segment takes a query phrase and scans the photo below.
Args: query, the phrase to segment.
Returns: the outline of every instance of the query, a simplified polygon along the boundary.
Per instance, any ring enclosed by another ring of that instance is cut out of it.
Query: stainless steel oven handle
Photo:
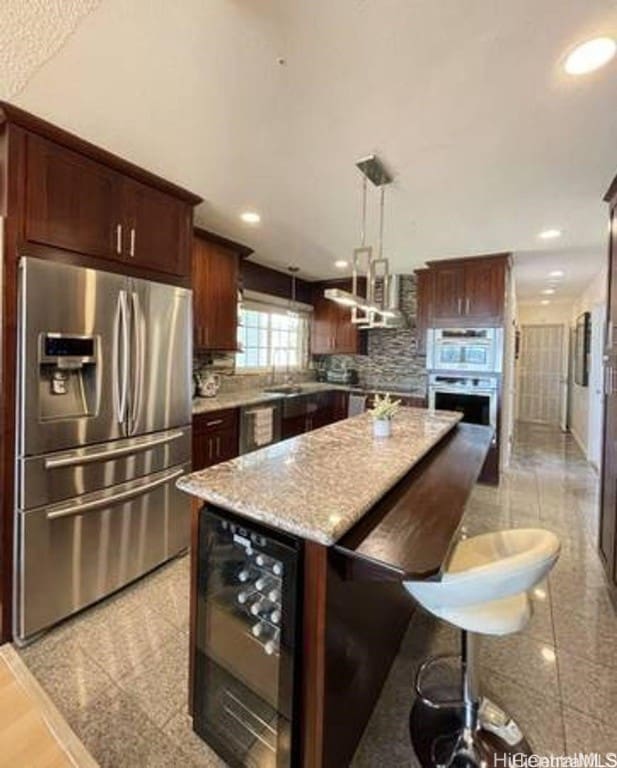
[[[47,512],[46,517],[51,520],[74,516],[108,507],[116,504],[144,494],[153,490],[184,474],[184,469],[178,469],[158,479],[137,487],[109,496],[91,501],[64,507]]]
[[[44,463],[45,469],[54,469],[75,466],[102,461],[108,460],[145,451],[157,446],[166,444],[182,437],[184,433],[179,431],[170,434],[166,436],[153,439],[138,444],[94,452],[80,456],[72,455],[46,459]]]
[[[475,395],[480,396],[495,396],[497,393],[497,389],[487,389],[467,390],[459,388],[453,388],[439,387],[437,388],[430,388],[430,392],[437,394],[439,393],[452,394],[459,394],[473,396]]]

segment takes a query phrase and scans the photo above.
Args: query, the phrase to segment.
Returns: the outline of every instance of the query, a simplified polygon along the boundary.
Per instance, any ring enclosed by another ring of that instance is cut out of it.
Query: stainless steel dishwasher
[[[245,454],[277,442],[281,440],[281,400],[275,400],[242,407],[240,411],[240,454]]]

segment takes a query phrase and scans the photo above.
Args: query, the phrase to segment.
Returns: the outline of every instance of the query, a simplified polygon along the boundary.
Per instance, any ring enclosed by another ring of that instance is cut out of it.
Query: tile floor
[[[482,676],[495,697],[505,703],[521,724],[537,753],[617,750],[617,617],[608,597],[602,570],[595,548],[597,517],[597,479],[571,437],[550,429],[525,425],[519,427],[512,467],[498,489],[478,485],[471,500],[465,522],[469,534],[515,526],[546,526],[560,534],[564,552],[548,583],[536,590],[534,617],[525,632],[508,638],[484,640],[481,649]],[[172,562],[127,590],[63,625],[22,651],[22,657],[100,765],[116,768],[209,768],[225,766],[192,732],[186,710],[188,650],[188,557]],[[413,675],[418,662],[431,653],[457,649],[457,632],[420,611],[416,612],[353,763],[353,768],[400,768],[414,764],[407,731]]]

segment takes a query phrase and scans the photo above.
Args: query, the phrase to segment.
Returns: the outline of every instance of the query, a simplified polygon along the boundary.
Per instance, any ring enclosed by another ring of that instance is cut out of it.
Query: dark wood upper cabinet
[[[97,257],[108,257],[121,252],[121,214],[122,176],[99,163],[36,135],[30,133],[26,138],[26,172],[25,237],[27,241]]]
[[[208,350],[237,351],[237,330],[239,271],[240,254],[232,247],[214,242],[202,235],[196,234],[193,241],[192,278],[194,310],[194,345],[196,349]]]
[[[313,289],[313,310],[311,336],[311,354],[364,354],[365,343],[358,328],[351,321],[351,313],[350,309],[324,297],[324,288],[329,287],[337,287],[347,290],[351,290],[351,283],[347,281],[334,281],[327,283],[316,283]]]
[[[432,300],[427,314],[429,326],[442,327],[446,325],[502,325],[504,317],[506,274],[509,257],[506,253],[493,256],[435,262],[429,262]]]
[[[421,355],[426,355],[427,337],[427,332],[431,315],[433,299],[433,274],[431,270],[427,269],[423,269],[415,271],[416,281],[416,352]]]
[[[123,233],[123,256],[133,259],[135,264],[175,275],[190,275],[192,227],[192,210],[190,206],[166,193],[138,182],[127,179],[124,183],[123,207],[125,226]]]
[[[26,241],[90,256],[125,262],[148,270],[182,277],[190,275],[190,245],[192,221],[192,205],[168,193],[123,175],[98,162],[37,135],[27,134],[25,223],[24,232]]]
[[[433,297],[432,320],[437,321],[444,321],[461,317],[463,313],[463,300],[465,289],[465,267],[460,265],[444,266],[435,267],[433,271]]]
[[[334,301],[327,299],[323,295],[323,289],[316,289],[314,293],[313,304],[314,309],[311,324],[311,354],[334,354],[337,320]]]
[[[493,260],[479,260],[474,264],[472,260],[465,265],[465,303],[464,310],[466,317],[482,320],[483,322],[499,323],[503,321],[505,297],[505,273],[506,263],[504,259],[497,259]]]

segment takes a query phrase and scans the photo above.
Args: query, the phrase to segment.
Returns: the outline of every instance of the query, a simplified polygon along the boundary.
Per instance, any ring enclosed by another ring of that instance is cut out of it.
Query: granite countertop
[[[192,400],[192,414],[194,415],[229,408],[235,408],[247,405],[281,399],[281,394],[264,392],[263,390],[247,390],[235,393],[227,393],[219,395],[215,397],[197,397]]]
[[[227,408],[240,407],[279,399],[290,396],[279,393],[266,392],[262,389],[249,389],[233,393],[226,393],[213,397],[195,397],[192,402],[192,414],[197,414],[210,412]],[[356,385],[347,385],[325,382],[306,382],[300,384],[301,391],[292,397],[323,391],[341,390],[351,392],[367,393],[372,392],[384,393],[390,392],[395,399],[397,396],[424,397],[426,393],[374,387],[369,388]]]
[[[441,439],[461,420],[461,414],[444,411],[432,412],[424,409],[404,408],[395,416],[391,438],[373,438],[371,415],[364,414],[335,423],[180,478],[176,485],[182,490],[227,510],[298,536],[329,546],[339,539]]]

